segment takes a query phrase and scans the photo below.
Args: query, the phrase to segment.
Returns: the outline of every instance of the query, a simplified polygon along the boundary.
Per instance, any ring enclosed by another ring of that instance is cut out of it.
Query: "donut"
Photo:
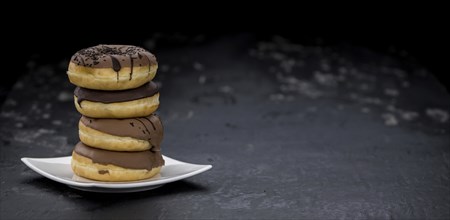
[[[104,150],[90,147],[80,142],[75,147],[72,153],[71,168],[76,175],[86,178],[101,181],[129,181],[140,180],[150,178],[159,173],[164,163],[161,153],[158,151],[154,152],[149,150],[134,152],[121,152]]]
[[[155,56],[144,49],[139,47],[128,45],[99,45],[89,48],[83,49],[75,53],[71,58],[67,72],[70,82],[80,87],[101,90],[124,90],[138,87],[153,79],[156,73],[158,66]]]
[[[133,89],[112,91],[94,90],[80,87],[76,87],[74,93],[74,104],[79,113],[86,116],[96,118],[127,118],[148,116],[158,108],[159,104],[159,87],[153,82],[151,81],[141,86]]]
[[[152,114],[145,117],[121,119],[105,119],[91,118],[86,116],[82,116],[79,121],[79,135],[81,142],[92,147],[114,151],[142,151],[151,149],[153,151],[160,151],[160,145],[163,138],[163,126],[159,116]]]

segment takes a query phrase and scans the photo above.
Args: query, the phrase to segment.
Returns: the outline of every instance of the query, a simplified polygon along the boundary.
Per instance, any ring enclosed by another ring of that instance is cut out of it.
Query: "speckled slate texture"
[[[78,191],[40,176],[20,162],[21,157],[53,157],[69,155],[77,139],[77,124],[79,116],[74,107],[72,97],[74,86],[69,83],[65,73],[68,57],[59,64],[44,66],[35,63],[30,66],[30,71],[17,82],[2,106],[0,120],[0,219],[83,219],[90,218],[113,219],[284,219],[292,218],[323,219],[395,219],[450,218],[450,95],[428,71],[406,57],[397,59],[362,48],[307,46],[291,43],[282,37],[276,36],[268,40],[257,40],[250,35],[239,35],[198,44],[158,51],[154,51],[160,64],[156,79],[162,86],[159,111],[166,129],[162,149],[165,155],[188,162],[213,165],[213,169],[205,173],[149,191],[129,194],[101,194]],[[156,42],[149,40],[144,46],[151,47]]]

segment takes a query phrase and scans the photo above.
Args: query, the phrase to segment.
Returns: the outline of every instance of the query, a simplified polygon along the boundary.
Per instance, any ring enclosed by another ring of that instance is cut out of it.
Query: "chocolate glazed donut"
[[[95,118],[122,118],[141,117],[148,116],[158,108],[159,104],[159,87],[153,82],[152,81],[137,88],[127,90],[109,91],[95,90],[77,87],[74,92],[74,103],[77,110],[83,115]]]
[[[86,116],[82,116],[79,122],[79,137],[82,142],[92,147],[114,151],[137,151],[150,150],[155,152],[160,151],[160,147],[163,137],[163,125],[158,115],[152,114],[151,115],[144,117],[121,119],[113,119],[109,118],[105,119],[91,118]]]
[[[138,87],[154,78],[158,65],[154,55],[142,48],[128,45],[100,45],[80,50],[73,55],[69,64],[69,68],[67,73],[71,82],[80,87],[101,90],[124,90]]]
[[[86,178],[103,181],[128,181],[146,179],[156,175],[161,169],[165,162],[160,152],[158,151],[154,152],[149,150],[145,151],[129,152],[111,151],[94,148],[91,147],[79,142],[75,147],[72,153],[71,167],[75,174]]]

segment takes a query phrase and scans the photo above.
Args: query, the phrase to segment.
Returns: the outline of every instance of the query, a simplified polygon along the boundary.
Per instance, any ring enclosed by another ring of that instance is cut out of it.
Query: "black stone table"
[[[159,113],[165,125],[165,138],[161,149],[165,155],[184,161],[201,164],[212,164],[213,168],[208,172],[149,191],[124,194],[105,194],[79,191],[45,178],[31,170],[20,161],[20,157],[56,157],[69,155],[78,138],[77,122],[80,116],[74,108],[72,94],[74,86],[69,83],[65,73],[69,57],[63,57],[60,64],[44,65],[30,61],[29,72],[16,82],[2,106],[0,120],[0,219],[281,219],[296,218],[319,219],[395,219],[450,218],[450,95],[429,71],[407,57],[396,58],[362,48],[345,45],[333,47],[292,43],[279,36],[264,40],[255,39],[252,35],[239,35],[196,43],[164,50],[152,50],[157,56],[160,65],[156,80],[162,84]],[[143,45],[151,48],[156,42],[150,40]]]

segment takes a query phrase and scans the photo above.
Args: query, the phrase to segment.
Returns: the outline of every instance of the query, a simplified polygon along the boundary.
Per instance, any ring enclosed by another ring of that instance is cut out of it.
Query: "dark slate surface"
[[[320,219],[354,218],[395,219],[450,218],[450,173],[450,95],[428,71],[407,57],[397,59],[365,49],[346,46],[332,47],[306,46],[290,43],[281,36],[263,42],[243,35],[154,52],[160,64],[157,80],[162,84],[160,113],[166,128],[162,150],[165,155],[188,162],[213,165],[213,169],[205,173],[149,191],[125,194],[105,194],[82,192],[44,178],[20,162],[21,157],[53,157],[69,155],[77,140],[77,123],[79,116],[72,103],[72,87],[65,75],[68,57],[55,65],[41,65],[32,61],[28,63],[29,71],[13,87],[1,110],[0,139],[0,219],[80,219],[84,218],[119,219],[197,219],[202,218],[233,219],[274,219],[297,218]],[[153,47],[155,41],[149,40],[143,45]]]

